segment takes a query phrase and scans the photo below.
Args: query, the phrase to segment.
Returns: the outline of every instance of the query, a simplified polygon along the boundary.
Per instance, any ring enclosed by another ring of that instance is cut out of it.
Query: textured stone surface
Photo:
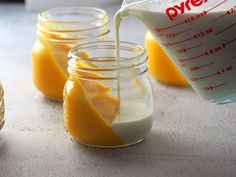
[[[89,148],[72,142],[64,129],[62,104],[50,101],[45,98],[33,87],[31,74],[31,48],[36,38],[35,31],[36,13],[25,12],[22,5],[0,5],[0,80],[4,83],[6,106],[6,125],[0,133],[0,177],[86,177],[105,177],[109,176],[116,177],[131,177],[136,176],[159,177],[236,177],[236,104],[219,106],[203,101],[190,89],[180,89],[166,86],[153,82],[156,103],[154,117],[155,121],[152,131],[142,143],[126,148],[109,150]],[[122,40],[143,43],[144,27],[137,20],[132,20],[132,25],[125,23],[126,29],[122,30]],[[112,15],[118,9],[119,5],[109,5],[104,8]]]

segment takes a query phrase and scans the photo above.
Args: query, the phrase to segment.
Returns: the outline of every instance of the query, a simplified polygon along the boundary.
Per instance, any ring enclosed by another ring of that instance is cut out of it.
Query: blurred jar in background
[[[188,82],[187,81],[184,77],[179,71],[175,65],[167,55],[165,52],[157,42],[150,32],[147,32],[146,35],[145,40],[145,44],[149,59],[148,60],[149,70],[152,76],[156,79],[162,83],[170,85],[179,86],[188,86]]]
[[[67,56],[69,51],[75,44],[79,43],[99,41],[107,40],[109,31],[108,25],[109,23],[109,17],[105,11],[97,8],[87,7],[68,7],[66,8],[57,8],[48,10],[43,12],[39,14],[38,18],[38,22],[37,29],[38,38],[34,45],[32,50],[33,70],[33,76],[35,87],[40,91],[46,96],[52,99],[57,100],[63,100],[63,89],[66,81],[69,75],[67,71],[68,63],[68,58]]]
[[[0,130],[1,130],[4,124],[4,109],[5,111],[4,105],[4,101],[3,97],[4,93],[1,83],[0,84]]]

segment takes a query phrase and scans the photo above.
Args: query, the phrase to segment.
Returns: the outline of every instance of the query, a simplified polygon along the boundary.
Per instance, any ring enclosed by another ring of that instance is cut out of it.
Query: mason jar
[[[4,104],[4,98],[3,100],[4,93],[1,83],[0,84],[0,131],[3,127],[4,123],[4,113],[5,109]]]
[[[95,42],[78,45],[69,52],[69,66],[68,70],[70,75],[64,90],[64,116],[65,126],[70,135],[78,142],[87,145],[95,147],[121,147],[137,143],[143,140],[152,127],[153,101],[152,85],[147,74],[148,69],[146,64],[147,56],[144,48],[136,44],[124,42],[121,42],[120,53],[120,61],[116,57],[116,47],[114,41]]]
[[[63,100],[63,91],[64,85],[69,75],[67,71],[68,63],[68,58],[67,56],[69,51],[75,44],[80,43],[96,41],[102,41],[108,39],[109,28],[108,29],[109,19],[108,14],[104,10],[96,8],[88,7],[68,7],[64,8],[60,8],[50,9],[39,14],[38,19],[37,30],[38,38],[33,47],[32,51],[33,77],[34,83],[37,89],[42,93],[49,98],[56,100]]]

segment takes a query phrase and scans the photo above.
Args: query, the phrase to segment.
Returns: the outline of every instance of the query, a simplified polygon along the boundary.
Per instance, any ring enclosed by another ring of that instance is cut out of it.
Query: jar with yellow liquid
[[[3,127],[4,123],[4,113],[5,109],[4,104],[4,98],[3,100],[4,92],[0,81],[0,131]]]
[[[126,146],[137,143],[143,140],[150,130],[152,126],[153,103],[152,86],[147,73],[147,67],[146,63],[147,57],[144,48],[136,44],[121,42],[120,53],[120,60],[118,61],[116,57],[116,48],[114,40],[105,42],[97,42],[78,45],[70,51],[69,58],[69,70],[70,76],[65,86],[64,95],[64,117],[66,129],[73,138],[80,143],[95,147],[101,147],[105,148]]]
[[[57,8],[48,10],[43,12],[39,14],[38,19],[37,30],[38,38],[33,47],[32,51],[33,77],[34,83],[37,89],[46,96],[52,99],[57,100],[63,100],[63,89],[66,81],[69,75],[67,71],[68,63],[68,58],[67,56],[69,51],[75,44],[87,42],[107,40],[108,39],[109,27],[108,29],[109,17],[105,11],[97,8],[87,7],[69,7],[65,8]]]
[[[149,69],[150,73],[154,78],[162,83],[170,85],[179,86],[185,87],[188,86],[188,82],[185,78],[180,72],[175,65],[167,55],[165,52],[157,42],[150,32],[147,32],[146,35],[145,40],[145,44],[149,59],[148,60]]]

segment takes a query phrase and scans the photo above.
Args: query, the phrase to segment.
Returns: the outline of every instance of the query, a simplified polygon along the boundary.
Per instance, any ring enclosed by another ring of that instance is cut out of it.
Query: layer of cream
[[[130,144],[137,142],[145,138],[145,137],[149,132],[151,129],[153,120],[152,119],[152,115],[153,109],[151,108],[146,108],[146,105],[137,101],[122,100],[120,106],[120,116],[112,123],[112,127],[113,129],[119,137],[127,143]]]

